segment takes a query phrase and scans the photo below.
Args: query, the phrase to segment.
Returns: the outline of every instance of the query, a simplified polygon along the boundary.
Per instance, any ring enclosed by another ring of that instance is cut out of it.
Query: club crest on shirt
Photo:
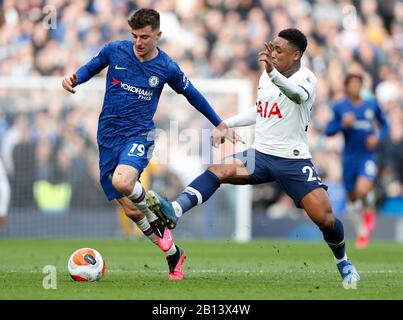
[[[156,87],[159,83],[159,78],[156,76],[151,76],[148,80],[148,84],[152,87]]]
[[[374,114],[373,110],[369,109],[367,109],[366,111],[365,109],[364,115],[366,119],[371,120],[374,118]]]

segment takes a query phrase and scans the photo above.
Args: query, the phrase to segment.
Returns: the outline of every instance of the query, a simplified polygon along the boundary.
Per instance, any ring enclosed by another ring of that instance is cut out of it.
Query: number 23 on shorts
[[[307,175],[307,182],[318,181],[319,185],[320,184],[322,183],[321,179],[314,166],[309,166],[307,165],[302,168],[302,172]]]

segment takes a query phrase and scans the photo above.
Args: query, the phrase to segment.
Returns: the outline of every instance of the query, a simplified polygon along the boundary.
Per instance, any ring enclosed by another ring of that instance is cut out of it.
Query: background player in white
[[[265,68],[259,82],[256,106],[244,113],[235,116],[224,121],[230,127],[248,126],[256,123],[254,144],[251,148],[235,155],[233,163],[227,164],[212,165],[189,185],[172,203],[152,190],[146,194],[147,205],[171,228],[175,227],[177,221],[182,214],[191,208],[206,201],[219,187],[221,183],[240,184],[258,184],[276,181],[294,201],[297,206],[303,208],[322,232],[325,240],[332,251],[345,288],[354,287],[360,278],[355,268],[347,257],[343,225],[333,214],[326,187],[321,181],[311,161],[311,155],[308,149],[306,132],[308,128],[309,116],[315,98],[317,79],[309,69],[301,66],[301,58],[307,46],[306,36],[297,29],[285,29],[280,32],[273,42],[265,45],[265,50],[259,53],[259,61],[264,62]],[[213,144],[217,146],[229,137],[233,140],[240,140],[233,131],[225,132],[214,131]]]

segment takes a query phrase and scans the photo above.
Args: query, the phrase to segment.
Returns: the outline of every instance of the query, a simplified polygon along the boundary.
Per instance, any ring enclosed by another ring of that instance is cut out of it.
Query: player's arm
[[[366,145],[369,150],[374,150],[379,144],[379,142],[385,139],[389,133],[389,127],[383,112],[379,105],[377,103],[375,106],[375,115],[377,120],[380,127],[379,129],[380,129],[378,134],[371,135],[366,138]]]
[[[303,83],[297,83],[281,74],[278,70],[274,68],[272,60],[272,54],[273,48],[271,44],[265,43],[265,50],[259,53],[259,61],[264,62],[266,71],[268,75],[271,80],[289,99],[298,104],[307,101],[313,93],[313,79],[308,79]]]
[[[255,106],[243,112],[224,120],[224,123],[230,128],[248,126],[252,125],[256,123],[256,108]]]
[[[332,109],[333,113],[333,117],[331,121],[327,124],[325,131],[325,135],[330,136],[332,136],[336,134],[343,129],[343,124],[341,115],[337,107],[337,105],[335,105]]]
[[[238,141],[244,143],[238,134],[233,130],[229,129],[226,123],[222,120],[204,97],[192,84],[188,79],[188,84],[186,90],[184,90],[183,94],[192,106],[201,113],[216,127],[213,131],[212,136],[212,146],[217,147],[227,139],[234,144]]]
[[[295,83],[291,80],[287,78],[279,72],[275,68],[267,74],[271,80],[289,99],[298,104],[300,104],[308,100],[311,94],[306,87]]]
[[[230,140],[233,144],[238,141],[242,141],[236,133],[229,129],[227,125],[222,120],[204,97],[192,84],[183,73],[176,63],[171,63],[168,67],[168,71],[171,77],[168,79],[168,83],[175,92],[183,94],[192,106],[201,113],[216,127],[213,134],[212,145],[217,147],[220,143],[224,143],[226,139]]]
[[[86,64],[81,67],[74,73],[64,78],[62,84],[63,88],[71,93],[75,93],[74,87],[80,84],[84,83],[97,74],[109,64],[109,60],[108,56],[109,50],[108,44],[94,57]]]
[[[386,138],[389,133],[389,128],[388,123],[383,112],[381,108],[378,104],[376,104],[375,111],[376,117],[380,127],[379,135],[379,139],[382,140]]]
[[[252,125],[256,123],[256,107],[253,107],[242,113],[233,116],[223,121],[228,128],[240,127]],[[225,137],[234,143],[239,142],[245,144],[245,141],[233,130],[229,130],[225,133]],[[213,130],[212,137],[212,142],[213,146],[218,147],[219,143],[221,140],[222,134],[217,130]]]

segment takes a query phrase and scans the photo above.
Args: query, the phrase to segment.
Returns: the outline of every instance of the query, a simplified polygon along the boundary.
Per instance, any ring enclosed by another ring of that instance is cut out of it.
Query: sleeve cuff
[[[231,121],[228,120],[230,119],[226,119],[222,121],[227,125],[228,128],[232,128],[232,127],[231,123],[232,125]]]
[[[275,69],[274,66],[271,72],[267,72],[268,75],[270,79],[271,80],[276,77],[279,73],[277,69],[276,71],[276,67]]]

